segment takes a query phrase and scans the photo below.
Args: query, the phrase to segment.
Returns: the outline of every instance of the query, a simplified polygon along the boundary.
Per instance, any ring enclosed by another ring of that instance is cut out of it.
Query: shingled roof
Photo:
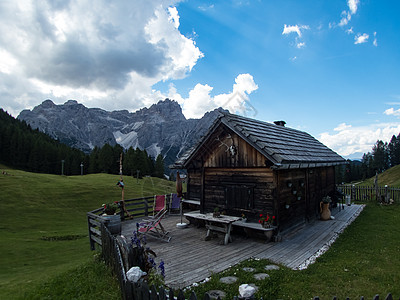
[[[328,166],[332,166],[346,163],[345,159],[329,148],[324,145],[308,133],[290,128],[240,116],[228,113],[222,112],[220,117],[216,119],[206,135],[199,141],[199,143],[186,152],[182,157],[175,162],[175,167],[186,167],[188,163],[195,154],[202,144],[206,141],[208,136],[222,123],[251,145],[273,163],[272,168],[278,169],[299,168],[306,168]]]

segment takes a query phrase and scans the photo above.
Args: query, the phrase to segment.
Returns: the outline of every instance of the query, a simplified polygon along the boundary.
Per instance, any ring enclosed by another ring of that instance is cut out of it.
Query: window
[[[245,209],[252,209],[254,206],[254,186],[245,185],[241,184],[231,184],[225,186],[224,191],[225,189],[225,204],[227,208],[236,209],[234,208]]]

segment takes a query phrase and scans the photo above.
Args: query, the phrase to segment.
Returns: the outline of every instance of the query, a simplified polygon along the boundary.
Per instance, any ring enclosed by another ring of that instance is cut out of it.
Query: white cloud
[[[287,34],[293,33],[297,33],[298,37],[300,38],[302,35],[302,30],[305,30],[310,29],[308,25],[288,25],[284,24],[284,28],[282,34],[282,35]]]
[[[359,3],[359,0],[348,0],[347,3],[350,10],[351,14],[355,14],[357,11]]]
[[[351,125],[347,125],[346,123],[342,123],[337,126],[339,127],[334,128],[334,131],[342,131],[348,129],[352,127]]]
[[[367,126],[354,127],[343,123],[335,128],[335,133],[329,133],[327,132],[320,134],[319,139],[321,142],[342,156],[348,156],[356,154],[362,155],[364,153],[370,152],[377,140],[389,141],[393,135],[398,135],[400,131],[400,123],[384,123]]]
[[[45,1],[25,0],[23,1],[0,1],[0,89],[3,107],[9,107],[15,110],[33,107],[39,101],[49,98],[64,103],[66,99],[78,99],[87,105],[93,103],[106,109],[124,109],[135,110],[152,101],[158,101],[161,93],[152,89],[153,85],[160,81],[180,79],[188,75],[203,55],[196,45],[194,40],[182,35],[179,30],[179,15],[175,5],[179,0],[129,1],[122,5],[104,0],[98,0],[95,4],[90,0],[70,1]]]
[[[228,110],[233,113],[245,113],[246,109],[246,104],[249,100],[248,95],[258,89],[258,85],[254,81],[253,77],[249,74],[239,74],[236,78],[231,92],[214,96],[209,95],[214,88],[206,84],[197,84],[189,93],[188,98],[184,98],[179,94],[177,92],[174,86],[170,86],[168,97],[175,100],[182,105],[184,114],[186,118],[199,118],[203,116],[205,112],[221,107]]]
[[[394,110],[394,108],[390,108],[386,110],[385,109],[384,114],[388,115],[392,115],[398,117],[400,117],[400,109]]]
[[[374,37],[373,44],[376,48],[378,45],[376,35],[378,33],[374,32]]]
[[[306,43],[302,41],[301,42],[302,37],[302,33],[304,30],[308,30],[311,28],[307,25],[290,25],[284,24],[284,28],[282,34],[283,35],[288,35],[292,33],[296,33],[297,35],[295,38],[295,44],[296,48],[300,49],[305,47]]]
[[[351,13],[349,12],[343,11],[342,13],[342,17],[338,25],[339,26],[343,27],[344,26],[348,24],[351,19]]]
[[[354,34],[353,27],[352,27],[348,29],[347,28],[346,33],[350,34]]]
[[[300,49],[305,47],[306,43],[305,45],[305,42],[301,42],[297,43],[296,47]]]
[[[180,24],[179,20],[180,18],[177,10],[176,7],[170,7],[169,6],[168,11],[170,15],[168,19],[169,21],[173,23],[175,28],[179,28]]]
[[[199,6],[198,9],[200,9],[202,11],[206,11],[214,9],[214,4],[210,4],[212,5],[207,5],[209,6],[205,5]]]
[[[354,44],[359,44],[366,43],[368,40],[369,39],[369,35],[365,33],[363,34],[358,34],[355,36],[355,40]]]
[[[346,10],[342,11],[341,16],[340,23],[339,21],[338,26],[342,27],[348,25],[349,22],[351,21],[352,15],[356,14],[358,8],[359,2],[359,0],[348,0],[347,3],[349,9],[347,12]],[[329,28],[331,28],[335,27],[335,23],[329,23]]]

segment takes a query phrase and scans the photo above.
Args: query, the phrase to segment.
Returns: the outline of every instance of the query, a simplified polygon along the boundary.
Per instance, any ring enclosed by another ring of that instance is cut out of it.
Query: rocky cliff
[[[18,119],[26,121],[33,128],[44,132],[66,144],[80,149],[89,153],[95,146],[101,147],[106,143],[112,145],[119,144],[126,149],[130,147],[144,149],[155,158],[159,153],[163,154],[167,165],[172,163],[184,151],[193,145],[201,136],[205,134],[209,127],[218,115],[218,109],[207,113],[200,119],[186,119],[179,104],[175,101],[167,99],[157,103],[148,108],[144,108],[132,113],[125,110],[109,112],[98,108],[88,108],[74,100],[70,100],[62,105],[56,105],[50,99],[45,101],[31,110],[24,110],[19,114]]]

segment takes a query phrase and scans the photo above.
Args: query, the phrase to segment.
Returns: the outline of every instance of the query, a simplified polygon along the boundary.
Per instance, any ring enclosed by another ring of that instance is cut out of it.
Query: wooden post
[[[177,171],[176,178],[176,190],[178,197],[182,197],[183,196],[182,193],[182,179],[180,177],[179,171]]]
[[[389,185],[385,185],[385,203],[388,204],[389,202],[388,186]]]
[[[376,171],[376,174],[374,182],[375,187],[375,191],[376,199],[377,202],[380,201],[380,198],[378,184],[378,171]]]
[[[132,219],[132,217],[128,211],[127,210],[125,206],[124,197],[124,185],[123,180],[122,163],[122,159],[123,155],[121,151],[119,163],[120,165],[120,181],[118,185],[121,187],[122,191],[121,199],[120,203],[121,205],[121,209],[123,212],[123,214],[126,213],[128,217]]]

